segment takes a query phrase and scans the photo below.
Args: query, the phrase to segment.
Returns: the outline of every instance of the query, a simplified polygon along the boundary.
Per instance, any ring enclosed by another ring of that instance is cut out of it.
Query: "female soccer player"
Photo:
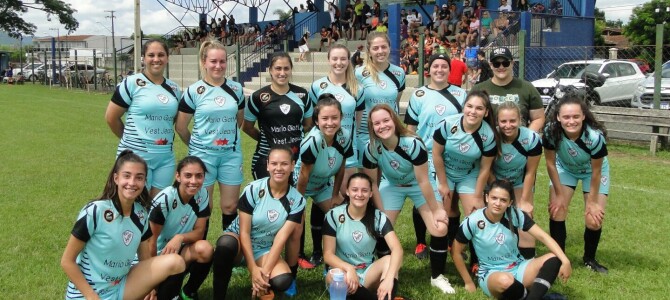
[[[441,121],[449,116],[462,113],[466,95],[465,90],[449,84],[448,79],[450,72],[450,60],[448,54],[434,54],[429,59],[429,69],[431,80],[428,85],[418,88],[410,98],[407,112],[404,120],[409,130],[418,134],[425,143],[428,154],[428,161],[429,175],[432,179],[431,183],[436,183],[437,179],[432,157],[433,141],[433,134],[437,125]],[[426,226],[415,207],[413,213],[413,220],[417,242],[415,255],[421,259],[428,256],[428,250],[425,239]],[[460,214],[457,209],[452,211],[453,215],[449,216],[449,228],[448,232],[451,241],[458,228]]]
[[[217,242],[213,260],[214,265],[213,280],[214,299],[225,299],[233,268],[244,257],[246,263],[250,273],[252,284],[252,296],[257,296],[286,291],[294,280],[288,265],[280,256],[290,235],[301,223],[305,200],[289,183],[289,179],[291,172],[295,166],[292,150],[285,145],[275,145],[268,153],[267,171],[270,175],[269,178],[262,178],[252,182],[245,187],[239,201],[239,215],[234,221],[224,232]]]
[[[506,180],[513,184],[516,206],[532,218],[533,216],[535,179],[542,151],[542,146],[539,134],[521,125],[521,115],[520,110],[516,103],[511,101],[507,101],[498,105],[497,114],[498,133],[501,138],[501,150],[493,165],[493,174],[496,179]],[[519,232],[519,250],[525,259],[532,259],[535,255],[535,242],[531,235],[525,232]]]
[[[437,189],[433,188],[428,175],[428,155],[424,144],[419,137],[403,127],[399,118],[388,105],[379,104],[370,111],[368,123],[371,139],[366,148],[363,160],[364,171],[373,181],[373,195],[378,207],[382,207],[384,212],[394,224],[405,202],[405,198],[409,197],[414,203],[427,226],[431,236],[430,254],[431,268],[431,284],[445,293],[452,294],[456,292],[442,274],[446,264],[448,246],[446,237],[447,229],[447,217],[437,194]],[[378,168],[383,176],[377,188]],[[384,244],[380,244],[379,251],[383,255],[385,250]]]
[[[565,283],[571,274],[571,265],[569,260],[556,242],[534,222],[530,216],[518,208],[514,206],[514,190],[512,184],[503,180],[496,180],[491,184],[490,189],[486,195],[486,207],[475,211],[466,218],[461,225],[453,245],[454,257],[454,263],[465,283],[465,289],[469,292],[473,292],[477,289],[460,254],[468,243],[472,243],[480,257],[480,267],[477,274],[479,285],[485,294],[500,299],[524,299],[533,300],[542,299],[558,275]],[[543,243],[552,253],[537,258],[526,260],[519,252],[517,244],[519,230],[526,232]]]
[[[146,42],[142,48],[142,54],[146,67],[141,73],[127,77],[118,85],[105,113],[105,118],[111,130],[120,140],[117,151],[117,156],[124,150],[131,149],[148,163],[147,186],[151,197],[155,196],[158,192],[171,184],[175,168],[175,157],[173,151],[173,142],[174,134],[173,125],[182,91],[177,84],[163,76],[164,70],[168,62],[168,47],[163,41],[153,39]],[[120,118],[126,114],[125,125]]]
[[[124,150],[119,154],[113,167],[109,174],[102,195],[96,200],[89,203],[80,211],[61,259],[61,266],[69,279],[65,299],[139,299],[150,293],[155,296],[154,288],[169,276],[183,272],[185,268],[184,260],[178,254],[169,254],[156,257],[152,257],[149,240],[151,233],[148,222],[148,214],[146,208],[150,206],[150,198],[145,187],[148,168],[144,160],[129,150]],[[140,262],[131,266],[137,254]]]
[[[173,299],[181,295],[181,299],[197,299],[197,291],[208,275],[213,252],[213,248],[204,238],[206,224],[211,212],[207,190],[203,186],[206,170],[205,163],[199,158],[195,156],[187,156],[177,164],[175,179],[173,185],[163,190],[154,198],[149,217],[152,235],[149,241],[152,255],[162,255],[175,253],[181,255],[187,266],[195,262],[205,267],[189,268],[189,280],[182,291],[181,287],[183,278],[186,273],[171,276],[160,285],[158,291],[158,299]]]
[[[340,205],[327,212],[324,230],[324,259],[331,268],[338,268],[344,271],[350,299],[394,299],[398,284],[398,272],[402,263],[403,251],[399,240],[393,229],[391,222],[383,212],[375,208],[370,200],[373,196],[372,189],[373,183],[370,177],[362,173],[355,173],[348,179],[346,196],[347,200],[345,205]],[[373,255],[377,240],[382,239],[391,247],[391,254],[375,260]],[[326,278],[328,285],[332,281],[332,277],[329,273]]]
[[[345,160],[353,155],[352,142],[352,136],[346,129],[342,129],[340,125],[343,114],[341,105],[333,94],[325,93],[320,96],[314,108],[316,126],[305,136],[301,145],[300,159],[296,165],[296,187],[299,193],[307,197],[311,197],[313,201],[311,217],[311,227],[313,246],[313,253],[310,262],[315,266],[322,262],[321,231],[324,215],[329,209],[341,203],[340,191],[345,171]],[[304,243],[301,242],[301,253],[304,253]],[[304,232],[300,240],[304,242]]]
[[[203,71],[204,79],[197,82],[190,86],[184,94],[180,104],[175,128],[183,142],[189,146],[189,155],[197,156],[205,163],[207,171],[205,178],[204,185],[208,191],[209,199],[213,197],[214,184],[218,182],[220,194],[220,202],[222,213],[222,229],[227,228],[237,215],[237,199],[243,179],[242,170],[242,148],[239,129],[242,123],[244,106],[244,97],[241,84],[226,78],[227,54],[224,45],[214,39],[203,43],[200,49],[200,66]],[[194,119],[193,133],[189,131],[188,126],[192,118]],[[210,212],[213,205],[210,200]]]
[[[548,118],[549,122],[544,132],[543,143],[548,173],[551,181],[549,210],[550,216],[550,234],[564,250],[566,235],[566,227],[565,223],[570,202],[576,188],[578,181],[582,180],[582,188],[585,204],[585,212],[584,251],[583,262],[586,267],[596,272],[607,273],[608,269],[600,264],[595,257],[601,234],[610,184],[609,166],[607,155],[606,139],[607,135],[605,127],[595,119],[593,114],[581,99],[575,96],[568,96],[558,103],[553,114]]]

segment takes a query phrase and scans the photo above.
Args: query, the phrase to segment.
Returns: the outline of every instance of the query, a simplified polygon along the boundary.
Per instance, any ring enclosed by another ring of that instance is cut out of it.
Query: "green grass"
[[[69,91],[28,84],[24,86],[0,85],[0,106],[5,111],[0,121],[0,189],[3,198],[0,203],[0,227],[4,231],[0,236],[0,288],[3,299],[62,299],[67,280],[58,263],[77,213],[86,202],[99,195],[115,156],[117,140],[107,127],[103,117],[110,95]],[[583,200],[575,196],[571,205],[568,226],[567,254],[573,263],[573,276],[567,284],[556,284],[553,290],[565,294],[572,299],[667,299],[665,275],[670,266],[666,257],[670,242],[666,237],[670,229],[667,210],[670,191],[670,152],[660,152],[657,157],[650,157],[646,149],[627,146],[610,146],[610,155],[612,186],[598,258],[611,271],[605,276],[590,272],[581,266],[583,222]],[[400,272],[400,294],[413,299],[433,299],[444,298],[429,285],[429,264],[427,260],[419,261],[413,256],[414,238],[408,202],[396,226],[405,251],[404,264]],[[327,299],[320,269],[299,272],[299,299]],[[535,200],[537,221],[541,227],[548,229],[547,204],[547,177],[545,167],[540,167]],[[250,284],[246,275],[234,275],[229,291],[230,298],[250,298]],[[457,287],[457,299],[484,299],[483,293],[467,294],[462,288],[462,281],[449,260],[447,276]],[[221,232],[220,209],[215,205],[209,239],[212,243]],[[250,181],[249,168],[253,144],[248,138],[244,141],[245,153],[245,182]],[[205,300],[211,297],[211,276],[199,291]],[[186,147],[180,142],[175,144],[177,158],[185,155]],[[546,253],[546,247],[540,246],[537,253]]]

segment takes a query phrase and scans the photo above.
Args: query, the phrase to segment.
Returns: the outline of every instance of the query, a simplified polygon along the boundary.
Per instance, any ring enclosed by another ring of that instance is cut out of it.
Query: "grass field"
[[[0,205],[0,258],[0,290],[4,299],[62,299],[67,280],[59,265],[60,258],[77,213],[86,202],[100,194],[107,174],[113,162],[118,141],[110,131],[103,118],[110,95],[68,91],[33,85],[17,86],[1,85],[0,90],[0,106],[6,111],[0,121],[0,190],[2,194]],[[571,299],[667,299],[670,241],[667,237],[670,230],[668,219],[668,197],[670,190],[670,153],[662,152],[652,158],[645,149],[610,145],[611,191],[598,259],[611,270],[609,275],[594,274],[580,265],[583,248],[583,202],[575,196],[568,222],[567,254],[573,263],[573,276],[567,284],[556,284],[552,290],[565,294]],[[400,276],[400,294],[413,299],[438,299],[444,297],[429,285],[429,261],[420,261],[412,256],[415,244],[409,205],[406,205],[396,227],[406,253]],[[322,269],[299,272],[298,299],[327,299],[321,273]],[[542,228],[548,229],[547,204],[547,175],[543,164],[538,174],[536,197],[536,220]],[[485,297],[480,291],[468,295],[462,287],[462,282],[449,259],[446,275],[457,288],[458,294],[448,298],[461,299],[480,299]],[[235,275],[229,290],[230,298],[249,299],[250,287],[247,275]],[[209,241],[213,242],[221,232],[220,210],[215,204]],[[245,141],[245,182],[250,181],[249,160],[254,146],[247,137]],[[202,299],[211,298],[211,276],[199,291]],[[175,146],[178,159],[186,154],[186,146],[179,141]],[[538,254],[546,253],[546,247],[538,247]]]

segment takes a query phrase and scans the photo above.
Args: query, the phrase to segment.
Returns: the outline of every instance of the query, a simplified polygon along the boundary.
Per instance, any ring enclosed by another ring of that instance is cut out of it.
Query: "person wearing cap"
[[[506,0],[502,0],[500,1],[501,5],[500,5],[498,10],[501,12],[512,12],[513,10],[510,1]]]
[[[463,6],[463,8],[461,14],[469,18],[474,15],[474,10],[472,6],[470,6],[470,1],[466,0],[465,0]]]
[[[436,21],[435,25],[434,25],[436,29],[441,36],[446,35],[448,30],[449,14],[448,5],[444,3],[438,13],[438,21]]]

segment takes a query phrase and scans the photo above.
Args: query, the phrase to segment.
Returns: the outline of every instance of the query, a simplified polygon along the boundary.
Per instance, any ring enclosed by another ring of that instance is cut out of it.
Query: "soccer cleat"
[[[587,259],[589,260],[584,260],[584,263],[585,267],[595,272],[604,274],[608,274],[608,269],[602,265],[598,263],[595,259]]]
[[[294,297],[297,293],[296,282],[295,278],[291,283],[291,284],[288,289],[284,292],[285,295],[289,297]]]
[[[306,259],[301,257],[301,258],[298,259],[298,264],[301,269],[311,269],[315,268],[315,265],[311,263],[311,262]]]
[[[427,244],[420,243],[416,245],[415,252],[415,256],[419,259],[426,259],[429,255],[429,251],[427,246],[425,245]]]
[[[313,253],[309,261],[310,263],[316,267],[317,266],[321,265],[323,262],[323,257],[321,253]]]
[[[183,289],[180,292],[180,298],[183,300],[198,300],[198,293],[196,292],[188,294],[185,293]]]
[[[436,278],[431,278],[431,285],[440,289],[443,293],[448,294],[456,294],[455,290],[449,282],[447,278],[441,274]]]
[[[478,263],[475,263],[471,265],[471,272],[473,275],[477,275],[477,273],[479,269],[479,267]]]

